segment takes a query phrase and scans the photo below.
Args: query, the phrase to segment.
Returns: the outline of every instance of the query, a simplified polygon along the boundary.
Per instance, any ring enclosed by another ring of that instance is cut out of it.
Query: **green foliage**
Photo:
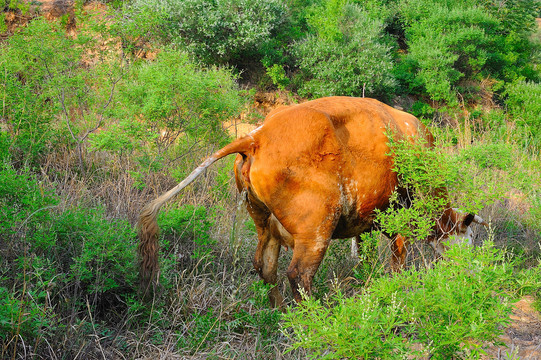
[[[303,74],[302,94],[318,97],[332,95],[373,96],[384,95],[392,91],[395,83],[391,73],[392,65],[391,47],[384,35],[382,21],[371,18],[359,5],[330,0],[315,8],[313,16],[308,19],[312,32],[307,38],[294,44],[293,50],[296,57],[297,63]]]
[[[99,132],[99,133],[90,135],[90,149],[94,151],[103,150],[119,154],[120,156],[132,154],[134,150],[138,150],[144,141],[150,141],[158,137],[156,136],[158,135],[149,133],[143,124],[138,122],[126,119],[123,119],[116,123],[111,124],[106,131]]]
[[[217,68],[202,68],[189,60],[186,54],[173,51],[162,51],[154,62],[139,62],[131,68],[126,80],[118,85],[118,99],[124,106],[111,109],[111,115],[120,120],[113,122],[102,131],[91,135],[90,142],[93,150],[104,150],[123,156],[133,154],[145,171],[151,170],[162,154],[182,136],[198,139],[210,140],[224,137],[221,122],[239,114],[245,100],[235,81],[234,77],[229,70]]]
[[[77,148],[81,169],[83,166],[81,144],[90,132],[95,131],[101,124],[107,108],[111,102],[115,85],[122,76],[123,61],[119,61],[118,53],[111,51],[112,44],[97,44],[96,38],[110,36],[97,20],[91,19],[88,28],[81,29],[76,36],[67,36],[60,23],[38,18],[9,38],[0,54],[0,69],[3,75],[0,81],[3,88],[3,112],[7,125],[7,132],[11,135],[9,147],[14,161],[35,165],[41,158],[61,147],[70,149]],[[87,62],[86,54],[96,51],[97,46],[101,52],[99,58],[93,60],[93,71],[86,71],[83,65]],[[102,31],[98,37],[92,30]]]
[[[409,68],[402,66],[400,72],[413,70],[415,74],[413,78],[408,74],[401,74],[397,77],[407,80],[409,89],[419,89],[420,83],[433,100],[443,101],[456,106],[459,81],[478,81],[488,76],[507,81],[511,81],[521,76],[536,77],[535,72],[527,65],[532,57],[533,46],[528,38],[535,27],[533,15],[539,10],[539,4],[535,1],[516,1],[498,5],[492,2],[462,1],[447,2],[412,0],[400,1],[399,12],[404,26],[408,52],[403,58],[406,63],[414,66]]]
[[[51,320],[50,315],[44,304],[38,304],[37,302],[43,300],[44,293],[39,294],[33,291],[25,294],[18,294],[24,298],[16,298],[13,293],[4,287],[0,287],[0,343],[5,344],[9,343],[13,337],[21,336],[24,338],[36,338],[52,329],[46,329],[51,326]]]
[[[378,231],[373,231],[368,233],[364,233],[360,235],[361,242],[358,251],[358,258],[359,262],[353,270],[354,272],[354,276],[361,281],[365,285],[370,284],[373,279],[382,276],[384,271],[384,266],[381,262],[381,259],[379,253],[379,245],[382,234]]]
[[[55,248],[65,248],[64,252],[57,255],[58,260],[62,259],[61,264],[69,265],[68,280],[80,285],[86,293],[103,296],[108,292],[116,293],[131,292],[131,286],[136,282],[135,231],[126,221],[114,220],[107,220],[102,209],[94,209],[77,208],[67,210],[58,216],[51,230],[56,234]]]
[[[383,231],[388,234],[402,234],[411,240],[426,239],[431,232],[436,220],[450,204],[469,213],[477,213],[486,206],[492,204],[504,195],[511,184],[494,178],[492,168],[500,169],[502,176],[511,177],[519,173],[513,166],[513,151],[510,146],[503,144],[482,144],[470,147],[455,155],[444,152],[441,147],[429,147],[423,138],[408,139],[395,139],[390,135],[389,140],[390,151],[389,155],[393,157],[394,167],[399,179],[399,188],[391,197],[391,205],[386,211],[377,211],[377,221]]]
[[[446,359],[463,356],[476,357],[484,353],[481,345],[496,341],[501,332],[501,326],[506,324],[511,307],[506,295],[501,295],[501,289],[513,276],[513,267],[504,262],[504,253],[488,243],[479,249],[465,246],[453,246],[446,254],[446,259],[437,263],[433,269],[409,270],[393,276],[376,279],[369,289],[351,298],[345,298],[340,292],[325,302],[309,298],[283,316],[285,332],[295,341],[292,347],[308,349],[310,358],[332,359],[351,358],[378,358],[399,359],[409,356],[419,357],[426,356],[437,359]],[[419,349],[416,344],[421,344],[426,353]]]
[[[199,260],[205,257],[209,257],[216,242],[210,235],[209,231],[214,222],[211,215],[204,206],[195,206],[187,204],[175,209],[171,209],[166,212],[160,213],[158,220],[163,236],[168,239],[170,238],[175,239],[175,242],[179,242],[193,241],[195,246],[192,255],[192,259]]]
[[[43,225],[51,221],[50,209],[56,205],[58,201],[48,190],[43,188],[39,183],[36,178],[27,171],[23,171],[19,173],[12,168],[1,164],[0,167],[0,237],[4,238],[6,242],[12,238],[19,239],[37,243],[45,246],[49,245],[51,238],[47,233]]]
[[[80,47],[75,46],[76,42],[63,36],[58,26],[43,20],[36,20],[31,23],[22,31],[9,38],[9,42],[0,52],[0,65],[3,76],[1,78],[4,102],[3,113],[6,118],[10,135],[10,151],[23,161],[28,158],[32,161],[50,150],[59,135],[51,126],[54,122],[53,114],[57,111],[56,105],[49,100],[61,95],[58,87],[60,82],[74,80],[70,71],[78,62],[80,58]]]
[[[266,68],[266,73],[270,78],[271,79],[273,84],[277,86],[280,90],[285,90],[290,81],[286,74],[283,66],[276,64],[271,65],[273,66],[267,67]]]
[[[532,82],[520,81],[508,85],[505,92],[507,96],[506,103],[508,105],[510,112],[514,117],[517,124],[525,134],[522,144],[538,149],[541,145],[541,84]]]
[[[110,307],[122,307],[122,298],[132,294],[136,280],[135,231],[127,221],[111,220],[106,217],[102,208],[67,208],[60,212],[59,199],[26,170],[17,171],[3,165],[0,170],[0,236],[3,240],[3,245],[0,249],[0,268],[3,283],[2,292],[9,287],[9,295],[0,306],[0,327],[3,335],[17,337],[19,333],[25,342],[38,342],[43,335],[49,337],[62,328],[58,321],[69,313],[74,317],[78,312]],[[51,303],[56,298],[70,300]],[[3,337],[6,345],[12,339]]]
[[[510,145],[502,143],[491,143],[489,144],[481,144],[472,146],[464,149],[461,153],[461,159],[467,161],[473,161],[481,168],[493,168],[501,170],[507,170],[511,168],[514,162],[512,149]]]
[[[443,212],[449,201],[444,190],[450,183],[450,170],[438,149],[429,147],[426,140],[420,137],[412,139],[395,139],[391,134],[389,138],[390,154],[394,163],[393,170],[398,174],[400,191],[395,191],[391,198],[391,205],[386,211],[377,211],[377,220],[383,231],[389,234],[401,234],[413,241],[427,238],[431,232],[436,220]]]
[[[242,307],[235,314],[235,319],[227,325],[237,332],[241,332],[247,328],[254,328],[258,333],[264,346],[272,344],[272,335],[278,332],[281,315],[279,309],[272,308],[268,296],[269,291],[273,285],[265,284],[261,279],[251,284],[249,288],[251,295],[245,303],[257,309],[256,313],[247,311]]]
[[[409,110],[410,113],[417,117],[423,118],[430,119],[434,116],[435,110],[428,104],[424,102],[420,101],[416,101]]]
[[[126,222],[106,220],[102,209],[69,209],[58,215],[54,215],[51,211],[58,202],[55,196],[44,188],[31,176],[24,172],[20,174],[9,168],[4,168],[0,173],[0,204],[2,205],[0,214],[1,234],[6,240],[11,238],[13,248],[18,248],[25,242],[32,253],[53,260],[57,269],[63,272],[70,270],[69,279],[85,287],[89,293],[102,293],[111,289],[122,287],[134,281],[135,251],[133,239],[135,235],[133,229]]]
[[[286,9],[282,1],[274,0],[236,0],[216,1],[184,0],[180,1],[160,0],[136,0],[132,5],[136,13],[151,13],[157,18],[162,16],[166,19],[163,25],[164,29],[171,41],[208,64],[236,64],[247,58],[255,57],[276,34],[284,22]]]
[[[31,3],[27,1],[19,0],[3,0],[1,1],[0,2],[0,10],[4,10],[6,6],[8,8],[6,9],[15,10],[20,10],[22,14],[23,15],[27,15],[30,8]]]

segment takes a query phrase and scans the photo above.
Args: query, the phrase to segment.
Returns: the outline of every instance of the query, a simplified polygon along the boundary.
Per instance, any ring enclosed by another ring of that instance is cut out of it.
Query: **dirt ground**
[[[524,296],[521,300],[514,304],[513,312],[510,316],[511,322],[500,339],[505,345],[489,347],[488,356],[483,359],[501,359],[509,360],[513,359],[530,360],[541,360],[541,314],[532,307],[534,300],[531,296]]]

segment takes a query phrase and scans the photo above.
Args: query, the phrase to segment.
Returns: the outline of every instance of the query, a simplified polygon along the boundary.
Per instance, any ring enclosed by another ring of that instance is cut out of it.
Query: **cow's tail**
[[[156,220],[158,212],[162,206],[198,177],[207,168],[216,161],[230,154],[237,153],[246,154],[253,147],[253,139],[250,135],[245,137],[238,139],[216,152],[195,169],[192,173],[173,188],[162,195],[144,207],[140,215],[138,223],[138,233],[139,239],[138,252],[140,260],[139,268],[142,291],[146,294],[150,290],[150,285],[156,284],[157,276],[159,268],[158,263],[158,234],[159,228]]]

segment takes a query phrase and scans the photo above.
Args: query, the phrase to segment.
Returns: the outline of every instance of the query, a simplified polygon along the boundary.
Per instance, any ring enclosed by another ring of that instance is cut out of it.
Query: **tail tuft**
[[[139,256],[140,276],[140,287],[142,292],[146,294],[157,285],[157,275],[159,270],[158,255],[159,246],[158,243],[158,225],[156,219],[159,208],[153,207],[151,203],[141,213],[138,225],[139,239],[138,252]]]

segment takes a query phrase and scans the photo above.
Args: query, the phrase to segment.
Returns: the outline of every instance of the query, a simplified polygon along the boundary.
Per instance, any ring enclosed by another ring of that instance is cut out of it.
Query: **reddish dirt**
[[[533,360],[541,360],[541,314],[532,307],[534,300],[531,296],[524,296],[521,300],[514,304],[513,310],[510,316],[511,322],[500,339],[505,345],[499,346],[491,346],[488,350],[488,356],[482,359],[510,359]]]

